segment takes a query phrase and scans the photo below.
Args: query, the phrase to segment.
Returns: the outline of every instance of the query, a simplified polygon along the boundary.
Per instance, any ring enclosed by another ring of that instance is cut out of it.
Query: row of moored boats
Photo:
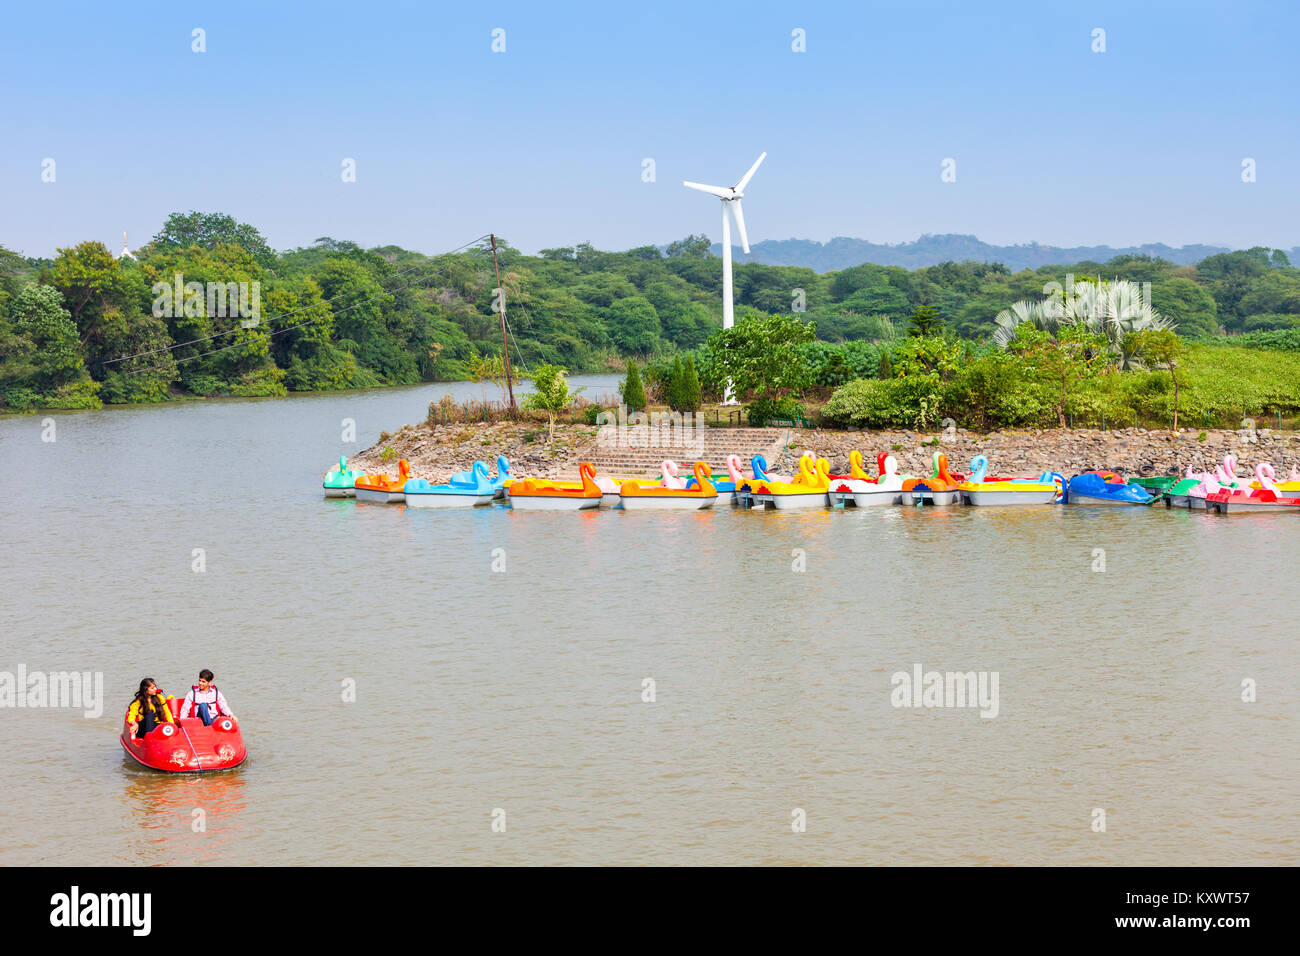
[[[828,460],[805,451],[793,476],[771,472],[764,456],[754,456],[745,475],[739,456],[728,456],[725,476],[715,476],[707,462],[696,462],[689,477],[680,477],[677,463],[663,460],[659,480],[599,477],[593,464],[583,462],[577,481],[514,477],[505,458],[498,456],[494,475],[483,461],[439,484],[411,476],[407,460],[398,461],[398,475],[366,474],[348,468],[345,457],[324,477],[324,496],[420,507],[472,507],[502,500],[517,510],[576,510],[596,508],[699,510],[720,504],[785,510],[826,507],[896,505],[955,506],[1006,506],[1063,503],[1119,505],[1159,504],[1222,512],[1288,511],[1300,508],[1300,472],[1293,466],[1290,476],[1280,483],[1271,464],[1257,464],[1254,481],[1237,476],[1235,456],[1228,455],[1212,474],[1189,471],[1183,477],[1128,478],[1110,471],[1089,471],[1068,479],[1051,472],[1034,477],[990,477],[987,456],[976,456],[966,474],[950,472],[946,454],[934,453],[932,475],[922,477],[900,474],[894,455],[879,453],[874,477],[865,470],[861,452],[850,452],[848,474],[833,475]]]

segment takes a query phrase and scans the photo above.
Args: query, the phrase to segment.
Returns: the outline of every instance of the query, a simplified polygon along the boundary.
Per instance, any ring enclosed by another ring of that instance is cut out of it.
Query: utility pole
[[[499,306],[503,342],[505,375],[511,416],[517,415],[517,407],[513,393],[512,376],[507,336],[505,293],[501,285],[495,238],[495,234],[490,234],[496,282],[497,299]]]

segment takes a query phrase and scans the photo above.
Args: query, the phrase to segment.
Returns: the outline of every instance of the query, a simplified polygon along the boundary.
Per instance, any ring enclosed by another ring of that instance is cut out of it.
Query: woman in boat
[[[212,671],[206,668],[200,671],[197,684],[192,686],[181,704],[179,715],[183,719],[193,715],[201,718],[205,726],[210,726],[218,716],[234,717],[224,696],[213,683],[214,676]]]
[[[138,691],[129,706],[126,717],[132,736],[142,737],[150,732],[161,723],[175,723],[164,694],[153,679],[146,677],[140,683]]]

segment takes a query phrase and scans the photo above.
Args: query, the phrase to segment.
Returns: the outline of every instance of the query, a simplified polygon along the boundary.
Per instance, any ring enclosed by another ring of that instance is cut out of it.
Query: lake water
[[[320,477],[333,461],[412,421],[443,392],[480,398],[480,386],[460,385],[53,414],[56,441],[42,442],[42,415],[0,419],[1,669],[102,672],[108,704],[98,720],[71,709],[0,709],[5,807],[0,820],[0,864],[757,863],[968,864],[1292,864],[1300,862],[1295,568],[1300,519],[1290,515],[1215,516],[1162,510],[1085,508],[659,513],[514,513],[500,506],[444,513],[321,499]],[[241,720],[250,760],[232,773],[179,778],[139,769],[120,751],[120,715],[146,673],[178,697],[209,666]],[[984,719],[977,708],[895,708],[891,675],[923,670],[997,673],[997,717]],[[345,418],[356,420],[357,443],[340,443]],[[1243,680],[1256,681],[1257,701],[1242,702]]]

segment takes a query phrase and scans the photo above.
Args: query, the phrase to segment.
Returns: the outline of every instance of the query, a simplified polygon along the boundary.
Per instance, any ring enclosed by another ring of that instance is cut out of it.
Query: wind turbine
[[[767,152],[763,152],[745,174],[733,187],[722,187],[707,185],[684,180],[684,186],[718,197],[722,203],[723,306],[723,328],[729,330],[734,324],[731,229],[729,214],[734,217],[742,248],[746,254],[750,253],[741,204],[744,190],[765,158]]]

